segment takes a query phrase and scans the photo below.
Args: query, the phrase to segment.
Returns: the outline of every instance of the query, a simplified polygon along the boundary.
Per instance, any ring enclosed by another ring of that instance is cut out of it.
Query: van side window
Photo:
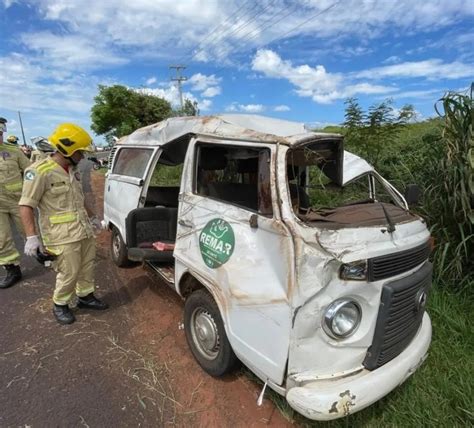
[[[195,193],[215,199],[228,202],[267,216],[272,216],[270,177],[270,150],[266,148],[253,148],[230,146],[205,145],[203,144],[198,146],[196,167],[197,166]]]
[[[154,151],[149,149],[127,148],[120,149],[116,156],[115,162],[113,167],[112,174],[116,174],[138,178],[142,178],[148,163]]]

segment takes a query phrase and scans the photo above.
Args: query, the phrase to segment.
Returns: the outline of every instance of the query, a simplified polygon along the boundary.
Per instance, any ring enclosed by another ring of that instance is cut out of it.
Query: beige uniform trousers
[[[94,292],[94,279],[95,257],[96,251],[94,237],[71,243],[46,247],[51,252],[57,255],[56,259],[53,263],[53,267],[57,274],[55,288],[53,296],[54,303],[58,305],[67,305],[75,293],[79,297],[83,297]]]
[[[20,255],[16,247],[13,239],[12,228],[10,220],[13,220],[19,233],[23,236],[24,234],[22,224],[19,215],[19,208],[17,204],[16,206],[12,206],[8,212],[4,208],[0,213],[0,265],[12,264],[19,265],[20,259]]]

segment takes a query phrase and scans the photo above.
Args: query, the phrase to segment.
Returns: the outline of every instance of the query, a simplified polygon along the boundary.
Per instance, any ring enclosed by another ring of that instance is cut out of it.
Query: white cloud
[[[340,73],[328,73],[323,65],[318,65],[313,68],[308,65],[294,66],[291,61],[286,60],[282,60],[278,54],[270,50],[265,49],[263,50],[258,50],[252,62],[252,69],[263,73],[268,77],[282,79],[286,79],[296,87],[296,93],[302,97],[311,97],[315,102],[325,104],[330,103],[338,99],[343,99],[358,94],[382,94],[392,92],[394,88],[379,85],[375,85],[365,82],[353,84],[349,84],[344,75]]]
[[[192,90],[203,91],[212,86],[216,86],[220,83],[222,79],[215,76],[214,74],[208,76],[198,73],[190,77],[186,82],[192,85]]]
[[[62,24],[68,32],[69,37],[75,36],[100,43],[110,49],[103,49],[104,55],[120,47],[126,50],[129,55],[149,58],[158,56],[175,59],[183,56],[183,60],[189,60],[194,52],[196,60],[207,61],[226,61],[232,53],[261,46],[284,35],[293,36],[310,35],[314,38],[331,38],[344,37],[354,39],[369,40],[390,30],[394,33],[439,30],[462,19],[474,15],[472,0],[440,0],[428,2],[414,2],[410,0],[399,0],[395,2],[380,2],[353,0],[346,0],[327,10],[335,2],[328,0],[295,0],[291,6],[293,10],[282,20],[275,22],[288,8],[287,0],[273,0],[269,9],[267,3],[256,3],[242,8],[236,16],[235,11],[241,4],[235,0],[223,2],[203,2],[199,0],[180,2],[173,0],[118,0],[110,1],[82,0],[78,2],[67,0],[38,0],[30,3],[49,21]],[[354,54],[366,52],[368,47],[360,46],[356,48],[346,45],[347,51],[340,51],[341,56],[355,48]],[[11,6],[13,0],[3,0],[5,7]],[[226,28],[220,28],[218,24],[227,21]],[[171,45],[174,49],[162,49]],[[196,46],[196,41],[204,42]],[[213,34],[208,33],[217,27]]]
[[[221,88],[219,87],[210,87],[208,88],[202,92],[201,96],[211,98],[216,96],[217,95],[221,94]]]
[[[259,104],[247,104],[247,105],[236,103],[238,102],[234,102],[227,106],[225,110],[229,112],[236,112],[257,113],[262,112],[266,109],[263,105]]]
[[[286,105],[277,105],[279,106],[275,106],[274,111],[277,112],[285,112],[290,111],[290,108]]]
[[[135,89],[137,92],[142,93],[153,95],[164,99],[171,103],[174,108],[178,108],[180,105],[180,97],[178,89],[173,83],[167,82],[167,86],[165,86],[158,88],[143,88]],[[199,110],[203,112],[211,110],[212,105],[212,100],[206,99],[207,98],[198,99],[193,93],[189,92],[183,92],[183,99],[188,99],[192,102],[197,102]]]
[[[219,86],[222,80],[223,79],[214,75],[206,75],[198,73],[190,77],[185,83],[191,85],[191,90],[198,92],[201,92],[201,96],[207,98],[211,98],[217,95],[221,94],[221,87]]]
[[[402,59],[398,56],[394,55],[387,58],[383,61],[383,63],[388,64],[399,63],[401,60]]]
[[[61,70],[91,70],[105,67],[122,65],[128,62],[127,59],[115,54],[98,41],[79,35],[56,35],[49,32],[38,32],[36,33],[26,33],[21,36],[21,40],[28,49],[35,51],[42,57],[47,59],[48,64],[56,67]]]
[[[154,77],[151,77],[146,80],[146,84],[149,85],[151,85],[157,82],[157,81],[156,77],[152,76]]]
[[[357,77],[362,78],[378,79],[390,77],[395,78],[426,78],[434,80],[443,79],[454,79],[466,77],[472,77],[474,74],[474,66],[458,62],[446,63],[439,59],[431,59],[423,61],[407,62],[398,64],[374,68],[355,73]]]
[[[198,102],[198,107],[200,111],[205,112],[209,111],[211,109],[212,105],[212,101],[208,99],[202,99],[202,100]]]

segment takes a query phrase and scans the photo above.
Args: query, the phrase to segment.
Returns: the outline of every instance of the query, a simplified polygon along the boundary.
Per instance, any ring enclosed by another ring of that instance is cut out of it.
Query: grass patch
[[[471,315],[474,311],[472,295],[468,293],[456,293],[443,287],[435,286],[431,294],[428,307],[433,326],[433,337],[428,358],[420,369],[407,381],[383,399],[363,410],[345,418],[329,422],[316,422],[308,420],[293,410],[282,396],[268,389],[266,395],[290,422],[303,427],[432,427],[447,427],[474,426],[473,376],[474,372],[474,341],[472,337],[472,326]]]

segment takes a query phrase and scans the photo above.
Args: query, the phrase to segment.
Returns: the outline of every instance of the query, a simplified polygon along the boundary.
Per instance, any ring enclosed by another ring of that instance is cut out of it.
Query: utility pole
[[[24,146],[26,146],[26,143],[24,131],[21,117],[20,111],[18,111],[19,120],[22,133],[23,143]]]
[[[182,82],[187,80],[187,78],[183,76],[181,76],[180,71],[186,69],[186,66],[180,65],[172,65],[168,67],[171,69],[176,69],[176,78],[172,78],[171,80],[177,82],[180,98],[181,108],[182,111],[184,108],[184,103],[181,84]]]

